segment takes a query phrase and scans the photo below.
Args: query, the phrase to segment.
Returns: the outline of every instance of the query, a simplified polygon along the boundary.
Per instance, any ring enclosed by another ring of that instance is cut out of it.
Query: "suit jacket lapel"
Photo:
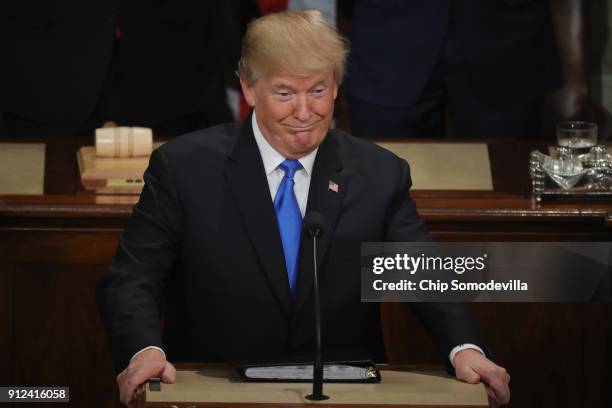
[[[324,216],[327,225],[326,232],[317,242],[317,264],[320,266],[331,241],[343,199],[348,188],[348,178],[342,168],[342,163],[339,157],[338,144],[331,131],[320,146],[314,163],[310,186],[306,213],[313,212],[319,212]],[[303,236],[301,241],[295,310],[299,309],[311,295],[313,280],[313,257],[312,240]],[[333,191],[333,183],[337,186],[337,191]],[[322,276],[319,269],[319,281]]]
[[[228,185],[234,196],[237,205],[263,268],[273,289],[275,295],[287,315],[291,313],[292,303],[281,241],[276,217],[262,160],[252,130],[250,115],[242,124],[240,134],[229,159],[225,174]]]

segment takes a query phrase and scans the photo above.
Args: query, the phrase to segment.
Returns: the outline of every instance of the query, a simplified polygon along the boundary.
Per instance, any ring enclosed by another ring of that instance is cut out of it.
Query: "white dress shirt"
[[[256,142],[262,159],[268,182],[272,201],[273,202],[284,175],[284,171],[279,166],[286,158],[273,148],[265,138],[258,125],[255,110],[252,116],[252,127]],[[294,190],[300,211],[304,218],[306,208],[312,171],[318,148],[298,160],[303,167],[294,173]]]

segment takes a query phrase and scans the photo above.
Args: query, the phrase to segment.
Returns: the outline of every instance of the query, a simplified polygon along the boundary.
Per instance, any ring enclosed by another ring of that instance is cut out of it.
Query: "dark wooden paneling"
[[[50,231],[46,229],[35,231],[27,230],[4,233],[0,237],[11,237],[12,244],[10,261],[6,266],[11,270],[12,282],[10,286],[13,306],[9,320],[13,330],[11,352],[13,377],[10,383],[17,385],[58,386],[69,386],[71,391],[71,406],[119,407],[117,387],[104,332],[95,301],[95,280],[106,272],[107,265],[116,248],[118,232],[101,230],[85,231]]]
[[[54,386],[70,386],[70,405],[76,407],[117,407],[118,394],[102,324],[99,317],[95,301],[95,280],[105,272],[105,265],[46,263],[25,263],[16,265],[15,272],[14,341],[14,383],[19,385]]]
[[[511,385],[514,392],[511,406],[516,407],[531,406],[572,407],[581,406],[585,395],[580,373],[585,362],[581,349],[583,343],[584,305],[542,304],[481,304],[481,323],[487,340],[491,343],[498,362],[507,368],[512,377]]]
[[[46,143],[45,150],[45,171],[44,190],[45,194],[73,194],[77,191],[78,181],[78,168],[76,160],[77,143],[74,138],[59,138],[50,143]]]
[[[495,361],[506,368],[511,375],[512,407],[606,407],[605,402],[610,400],[610,390],[604,384],[612,384],[612,376],[609,372],[610,326],[610,305],[511,303],[482,303],[471,305],[480,322],[486,343],[493,349]],[[396,364],[441,362],[440,357],[433,347],[433,343],[411,315],[398,303],[383,307],[383,316],[385,323],[385,336],[390,362]]]
[[[19,239],[15,251],[16,263],[30,263],[93,264],[106,265],[114,254],[117,244],[117,238],[120,232],[112,231],[93,231],[24,231],[18,235]]]
[[[584,407],[612,407],[612,390],[610,386],[612,383],[612,375],[610,371],[612,367],[612,304],[586,304],[585,309],[584,343],[582,352],[585,358],[584,365],[584,386],[585,390]]]
[[[12,327],[13,321],[13,273],[12,273],[14,246],[12,237],[7,234],[0,234],[0,384],[12,384],[12,373],[13,361],[12,363],[13,335]]]

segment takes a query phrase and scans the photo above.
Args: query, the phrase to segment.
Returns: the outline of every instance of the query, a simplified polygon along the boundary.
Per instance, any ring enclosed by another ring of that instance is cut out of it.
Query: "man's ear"
[[[338,84],[334,81],[333,96],[334,101],[337,97],[338,93],[338,88],[339,88]]]
[[[247,102],[251,107],[255,107],[255,95],[254,84],[250,84],[245,80],[240,78],[240,82],[243,94]]]

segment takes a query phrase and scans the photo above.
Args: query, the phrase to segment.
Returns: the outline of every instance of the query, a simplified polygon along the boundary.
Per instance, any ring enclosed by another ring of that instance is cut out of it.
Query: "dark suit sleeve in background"
[[[172,176],[169,172],[164,153],[158,149],[152,155],[149,166],[144,176],[145,185],[139,201],[134,208],[133,214],[120,237],[117,252],[109,267],[109,273],[99,280],[97,288],[97,299],[103,321],[107,331],[109,344],[112,353],[115,370],[120,373],[128,364],[131,358],[136,352],[147,346],[155,346],[163,348],[160,314],[166,283],[177,259],[180,248],[181,214],[177,195],[172,186]]]

